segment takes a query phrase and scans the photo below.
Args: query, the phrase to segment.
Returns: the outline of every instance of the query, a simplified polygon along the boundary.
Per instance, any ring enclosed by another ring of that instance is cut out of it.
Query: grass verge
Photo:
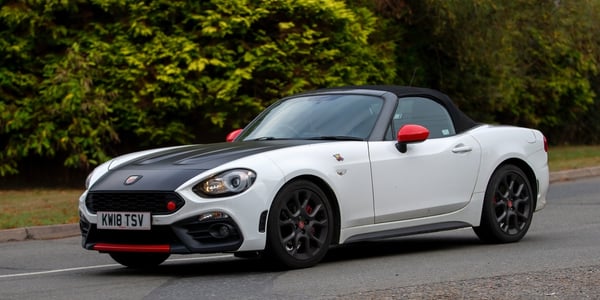
[[[36,190],[0,190],[0,229],[4,229],[33,226],[63,224],[75,223],[78,222],[78,198],[82,190]]]
[[[0,190],[0,229],[4,229],[33,226],[76,223],[78,221],[78,199],[83,190],[64,190],[60,189],[52,190],[34,190]],[[600,146],[567,146],[563,147],[551,147],[549,153],[549,163],[551,171],[581,168],[600,165]]]
[[[556,147],[550,147],[549,152],[549,163],[550,171],[558,171],[572,169],[576,169],[595,166],[600,166],[600,146],[558,146]]]

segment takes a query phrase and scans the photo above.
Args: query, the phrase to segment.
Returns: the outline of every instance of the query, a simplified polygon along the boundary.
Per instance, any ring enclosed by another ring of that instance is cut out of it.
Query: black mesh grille
[[[99,192],[92,192],[87,195],[86,202],[86,206],[90,212],[95,213],[98,211],[117,211],[140,212],[150,212],[154,215],[169,214],[178,210],[184,205],[185,201],[177,194],[173,192],[141,192],[121,193]],[[172,200],[176,205],[174,210],[168,210],[167,205]]]

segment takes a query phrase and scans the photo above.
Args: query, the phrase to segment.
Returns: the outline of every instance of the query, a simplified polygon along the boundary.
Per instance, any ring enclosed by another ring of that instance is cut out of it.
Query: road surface
[[[172,256],[170,260],[154,271],[139,271],[128,269],[116,264],[107,255],[81,249],[79,238],[0,243],[0,299],[267,299],[378,299],[383,298],[424,299],[513,299],[517,298],[570,299],[600,299],[600,177],[575,181],[551,184],[548,207],[535,215],[528,235],[519,243],[499,245],[482,245],[470,229],[465,229],[359,244],[332,249],[324,261],[314,268],[286,271],[276,271],[256,260],[244,260],[225,255]]]

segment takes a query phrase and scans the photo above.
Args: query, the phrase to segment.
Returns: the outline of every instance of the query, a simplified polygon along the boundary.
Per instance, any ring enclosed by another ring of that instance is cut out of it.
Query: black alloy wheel
[[[304,180],[297,180],[283,187],[276,197],[270,209],[267,232],[267,255],[285,267],[292,268],[303,268],[310,267],[318,263],[327,253],[333,235],[333,221],[331,207],[326,196],[320,188],[312,182]]]
[[[152,268],[157,266],[164,262],[170,255],[169,253],[147,253],[125,252],[111,252],[109,254],[113,260],[127,267],[137,269],[143,269]]]
[[[534,195],[529,181],[527,177],[521,169],[513,165],[504,165],[494,172],[486,190],[483,207],[480,226],[473,229],[481,240],[492,243],[503,243],[516,242],[522,239],[528,230],[532,221],[534,209]]]

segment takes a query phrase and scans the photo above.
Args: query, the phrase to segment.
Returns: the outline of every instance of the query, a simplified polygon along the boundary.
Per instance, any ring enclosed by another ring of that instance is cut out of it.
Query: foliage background
[[[301,91],[330,86],[386,83],[437,88],[450,95],[461,108],[478,121],[541,128],[553,144],[595,144],[599,142],[600,114],[598,62],[600,58],[600,21],[600,2],[592,0],[568,1],[544,0],[493,1],[489,0],[355,0],[282,0],[138,1],[116,0],[5,0],[0,9],[0,179],[5,182],[34,177],[46,182],[70,182],[112,156],[139,149],[174,144],[221,141],[227,131],[242,126],[261,110],[278,98]]]

